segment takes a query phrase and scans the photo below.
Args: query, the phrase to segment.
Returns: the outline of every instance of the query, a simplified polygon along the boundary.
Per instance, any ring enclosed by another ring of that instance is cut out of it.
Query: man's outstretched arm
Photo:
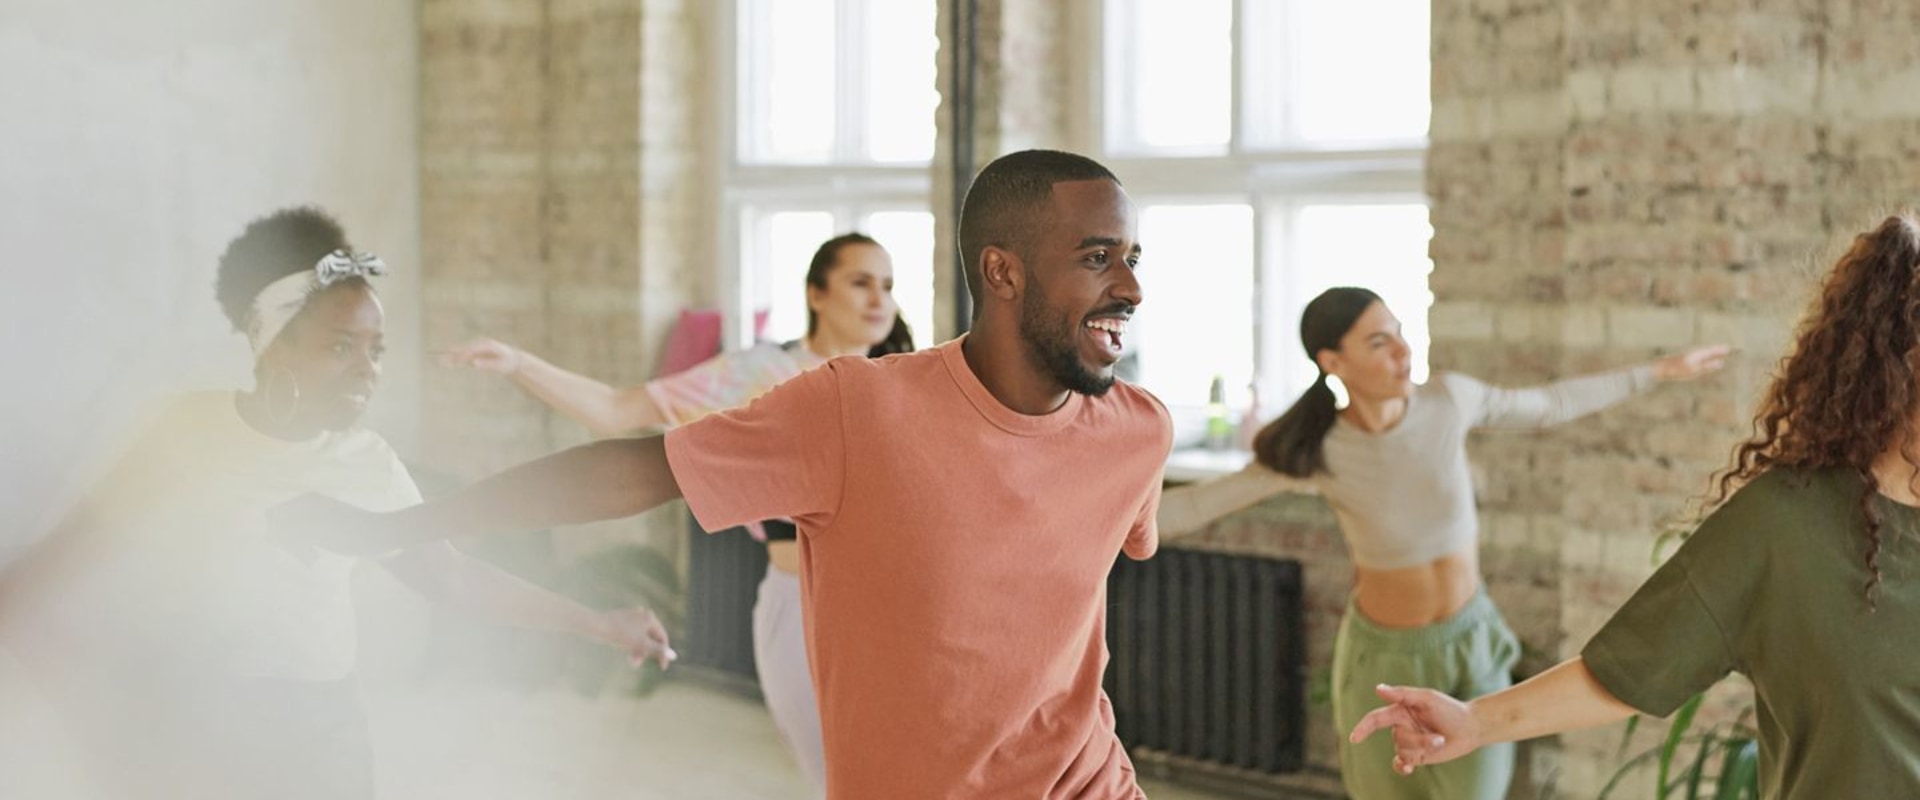
[[[459,537],[525,532],[632,516],[682,495],[667,461],[663,436],[644,438],[607,440],[579,446],[507,469],[450,494],[418,505],[388,513],[369,512],[326,498],[311,496],[282,505],[272,516],[296,541],[355,554],[383,554],[423,542]]]

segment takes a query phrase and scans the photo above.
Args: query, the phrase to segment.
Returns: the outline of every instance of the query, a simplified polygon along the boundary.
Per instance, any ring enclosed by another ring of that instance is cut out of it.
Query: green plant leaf
[[[1661,748],[1658,764],[1658,776],[1656,785],[1659,789],[1659,799],[1664,800],[1668,795],[1672,761],[1677,750],[1705,699],[1704,694],[1699,694],[1687,701],[1676,713],[1669,729],[1665,744]]]
[[[1664,750],[1664,745],[1647,749],[1635,755],[1621,765],[1603,788],[1599,796],[1600,800],[1604,800],[1626,777],[1645,765],[1655,762]],[[1709,734],[1694,734],[1683,737],[1682,744],[1702,742]]]
[[[1638,754],[1621,765],[1609,780],[1598,795],[1598,800],[1606,800],[1620,783],[1637,768],[1650,761],[1658,755],[1658,749],[1650,749]]]
[[[1719,741],[1719,735],[1710,730],[1704,737],[1685,777],[1687,789],[1683,796],[1688,800],[1699,800],[1702,780],[1706,772],[1706,763]]]
[[[1678,545],[1684,543],[1692,531],[1684,529],[1669,529],[1658,534],[1650,553],[1650,560],[1653,566],[1659,566],[1672,549],[1677,549]]]
[[[1726,753],[1717,782],[1715,800],[1734,800],[1759,797],[1758,778],[1758,756],[1757,741],[1750,739],[1737,739],[1728,742]]]
[[[1632,739],[1643,718],[1641,714],[1635,714],[1627,720],[1618,746],[1616,750],[1615,759],[1617,760],[1625,757],[1631,744]]]

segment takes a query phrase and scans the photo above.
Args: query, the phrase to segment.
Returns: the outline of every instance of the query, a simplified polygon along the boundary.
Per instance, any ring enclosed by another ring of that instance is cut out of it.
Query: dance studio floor
[[[384,796],[396,800],[620,800],[650,798],[665,800],[784,800],[808,797],[803,780],[781,747],[763,708],[755,702],[689,683],[669,683],[644,701],[607,696],[592,700],[562,689],[524,695],[478,683],[448,683],[424,689],[369,687]],[[1218,796],[1148,783],[1146,789],[1152,800],[1214,800]]]

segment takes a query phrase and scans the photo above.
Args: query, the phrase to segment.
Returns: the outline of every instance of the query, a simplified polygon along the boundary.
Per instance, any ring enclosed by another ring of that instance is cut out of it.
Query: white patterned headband
[[[281,278],[269,284],[254,299],[247,335],[255,356],[260,356],[301,309],[312,294],[339,281],[353,277],[365,278],[386,275],[389,269],[379,257],[370,253],[352,253],[342,250],[335,250],[318,260],[311,271],[298,272]]]

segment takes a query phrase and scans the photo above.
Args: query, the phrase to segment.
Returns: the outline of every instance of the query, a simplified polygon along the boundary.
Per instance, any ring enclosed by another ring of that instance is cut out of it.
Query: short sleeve
[[[1135,560],[1149,559],[1157,552],[1159,541],[1158,515],[1163,493],[1162,471],[1156,470],[1149,485],[1142,505],[1123,546],[1123,553]],[[1171,452],[1173,432],[1171,415],[1155,395],[1142,389],[1140,393],[1147,403],[1153,421],[1156,458],[1163,464]]]
[[[822,527],[839,506],[844,480],[844,443],[839,374],[830,364],[781,384],[744,407],[714,414],[668,432],[664,439],[670,468],[690,509],[705,530],[718,531],[764,519],[789,518]]]
[[[365,455],[350,457],[349,463],[358,465],[339,473],[350,478],[349,482],[333,485],[317,484],[315,488],[323,489],[322,494],[330,494],[343,502],[376,512],[391,512],[423,503],[423,496],[405,463],[384,439],[363,428],[358,434],[372,440],[370,446],[351,445],[352,449]],[[391,550],[375,555],[376,560],[400,554],[401,550]]]
[[[331,465],[328,469],[310,468],[305,479],[310,490],[371,511],[386,512],[410,507],[422,503],[422,495],[410,471],[398,454],[383,437],[362,427],[345,434],[314,455],[315,465]]]
[[[1647,714],[1664,717],[1741,666],[1737,646],[1741,618],[1760,579],[1754,543],[1738,541],[1746,532],[1735,520],[1747,515],[1730,506],[1715,513],[1649,578],[1588,643],[1581,654],[1593,675],[1615,697]]]
[[[1157,551],[1159,542],[1157,518],[1162,494],[1162,485],[1157,479],[1130,531],[1123,548],[1127,556],[1135,560],[1145,560],[1152,557]]]

